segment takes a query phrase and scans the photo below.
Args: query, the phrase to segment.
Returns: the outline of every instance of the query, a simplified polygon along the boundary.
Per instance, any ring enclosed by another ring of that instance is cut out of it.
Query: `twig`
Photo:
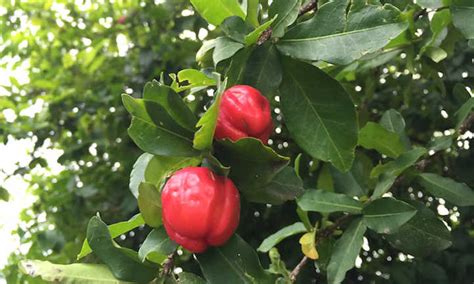
[[[316,242],[316,246],[323,240],[329,237],[345,222],[351,218],[351,215],[344,215],[339,218],[331,225],[317,232]],[[305,255],[300,261],[297,266],[293,269],[289,276],[291,281],[293,282],[295,281],[297,276],[300,272],[301,270],[308,260],[308,259]]]
[[[459,132],[461,135],[465,133],[465,132],[469,130],[474,123],[474,113],[471,113],[461,124],[459,128]]]
[[[166,260],[163,265],[163,269],[161,273],[162,276],[169,275],[172,270],[174,266],[174,256],[176,255],[177,251],[172,252],[174,253],[169,254]]]
[[[298,12],[298,17],[299,17],[310,11],[314,9],[316,12],[317,8],[317,0],[313,0],[311,1],[310,1],[305,5],[301,7],[299,13]]]
[[[418,20],[421,16],[423,16],[427,14],[427,9],[425,8],[421,10],[420,10],[415,13],[413,17],[414,21]]]
[[[298,17],[299,17],[312,10],[317,10],[317,0],[312,0],[305,5],[301,7],[298,13]],[[271,38],[272,33],[272,29],[273,28],[269,27],[261,34],[257,41],[257,45],[261,45],[265,42]]]
[[[291,282],[295,282],[297,276],[302,268],[306,263],[308,259],[308,257],[304,256],[298,264],[292,271],[290,274],[289,279],[290,277]]]

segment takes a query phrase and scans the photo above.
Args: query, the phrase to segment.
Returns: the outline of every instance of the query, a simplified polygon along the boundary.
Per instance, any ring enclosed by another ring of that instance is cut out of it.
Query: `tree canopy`
[[[22,224],[15,232],[23,244],[32,244],[27,251],[13,253],[2,272],[8,283],[77,282],[85,275],[100,283],[161,281],[175,283],[292,283],[380,282],[385,283],[472,283],[474,262],[473,215],[474,156],[470,145],[473,136],[474,40],[474,5],[470,0],[432,1],[335,0],[329,1],[274,0],[270,1],[207,0],[94,2],[40,1],[7,3],[0,9],[1,49],[3,59],[0,68],[27,70],[28,80],[23,83],[12,75],[9,84],[0,87],[0,142],[28,138],[35,142],[29,164],[1,174],[4,179],[18,175],[28,182],[37,201],[21,215]],[[161,225],[160,190],[172,172],[189,165],[202,165],[232,179],[241,193],[241,220],[236,234],[224,245],[194,256],[171,241]],[[222,91],[240,83],[258,88],[270,101],[275,128],[267,146],[255,139],[214,141],[213,136]],[[64,151],[57,161],[65,168],[57,175],[44,175],[50,166],[41,154],[45,147]],[[14,190],[0,188],[1,203],[15,196]],[[24,111],[37,103],[42,107],[34,116],[24,116]]]

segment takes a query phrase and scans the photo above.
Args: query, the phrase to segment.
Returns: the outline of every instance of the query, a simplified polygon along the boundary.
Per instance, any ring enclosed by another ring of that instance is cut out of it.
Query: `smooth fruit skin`
[[[201,167],[187,167],[174,173],[166,183],[162,191],[162,209],[163,223],[169,237],[174,241],[193,253],[199,253],[204,251],[210,246],[221,246],[232,236],[238,225],[240,216],[240,198],[238,190],[229,178],[217,175],[207,168]]]
[[[248,137],[252,137],[260,139],[266,145],[273,129],[273,124],[271,116],[271,108],[268,99],[261,94],[257,89],[246,85],[237,85],[228,89],[224,92],[220,103],[216,129],[215,134],[215,139],[223,139],[228,138],[234,142],[242,138]]]

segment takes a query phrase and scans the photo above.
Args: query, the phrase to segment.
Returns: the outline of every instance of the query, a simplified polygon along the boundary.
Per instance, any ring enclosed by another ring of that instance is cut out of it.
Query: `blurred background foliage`
[[[160,77],[161,72],[173,73],[186,68],[196,68],[195,55],[205,37],[214,38],[217,31],[194,13],[189,2],[184,0],[152,1],[4,1],[0,10],[1,51],[1,67],[8,69],[24,68],[28,72],[29,82],[20,82],[11,75],[9,83],[0,87],[0,141],[6,143],[12,139],[32,139],[34,143],[30,164],[11,173],[2,173],[6,177],[20,175],[29,183],[31,192],[38,200],[21,215],[21,226],[11,234],[17,234],[22,244],[32,244],[27,251],[13,253],[2,272],[8,283],[39,282],[18,272],[17,264],[20,259],[43,259],[58,263],[73,263],[82,244],[89,218],[98,212],[107,224],[126,220],[138,212],[136,201],[128,189],[129,175],[133,164],[141,152],[128,137],[126,130],[130,120],[121,103],[121,92],[139,96],[146,82]],[[408,138],[420,145],[432,144],[445,149],[437,158],[433,171],[442,172],[473,187],[474,158],[469,143],[473,133],[469,132],[452,143],[439,144],[441,138],[454,134],[454,114],[472,93],[474,86],[474,52],[450,23],[442,40],[443,48],[447,53],[447,58],[436,63],[427,51],[423,56],[421,51],[432,38],[429,13],[425,13],[414,22],[412,28],[419,34],[418,38],[399,46],[393,51],[363,62],[324,70],[345,84],[358,108],[360,125],[368,121],[378,121],[385,110],[396,109],[405,117]],[[404,181],[395,190],[400,198],[419,200],[435,211],[451,227],[454,245],[446,250],[431,256],[416,260],[393,249],[376,234],[369,234],[361,254],[362,262],[360,269],[351,271],[347,276],[349,282],[387,281],[385,275],[392,275],[390,282],[409,283],[414,279],[423,283],[472,283],[474,264],[474,212],[472,208],[458,208],[422,193]],[[260,204],[245,204],[239,233],[255,248],[264,238],[280,228],[297,220],[292,203],[273,207]],[[45,175],[37,169],[48,169],[49,165],[41,154],[43,147],[63,150],[58,160],[64,169],[57,175]],[[311,187],[338,187],[330,168],[313,166]],[[281,243],[280,252],[288,267],[293,267],[302,255],[295,240]],[[298,155],[285,140],[288,131],[280,124],[271,145],[281,153],[294,157]],[[120,238],[120,244],[136,249],[146,235],[145,228],[140,228]],[[307,283],[309,278],[321,281],[317,268],[308,265],[301,275],[301,283]],[[411,1],[387,1],[406,11],[412,9]],[[39,104],[39,111],[32,116],[22,115],[22,111]],[[362,159],[371,165],[377,160],[375,152]],[[191,262],[185,270],[199,272],[198,267]],[[264,266],[268,266],[268,257],[261,255]],[[275,113],[275,121],[281,120],[281,115]],[[309,157],[304,155],[301,160],[309,162]],[[85,261],[95,261],[90,255]]]

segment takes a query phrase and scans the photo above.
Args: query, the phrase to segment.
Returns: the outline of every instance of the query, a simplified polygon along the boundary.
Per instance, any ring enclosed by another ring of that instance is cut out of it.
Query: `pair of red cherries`
[[[219,246],[224,244],[234,233],[239,223],[240,211],[240,198],[238,190],[229,178],[217,175],[207,168],[203,167],[187,167],[176,172],[172,175],[165,185],[162,192],[162,211],[163,223],[169,237],[184,248],[194,253],[204,252],[210,246]],[[270,104],[267,98],[262,95],[257,89],[246,85],[237,85],[226,90],[222,95],[214,138],[218,140],[227,138],[234,141],[247,137],[253,137],[259,139],[266,145],[273,129]]]

